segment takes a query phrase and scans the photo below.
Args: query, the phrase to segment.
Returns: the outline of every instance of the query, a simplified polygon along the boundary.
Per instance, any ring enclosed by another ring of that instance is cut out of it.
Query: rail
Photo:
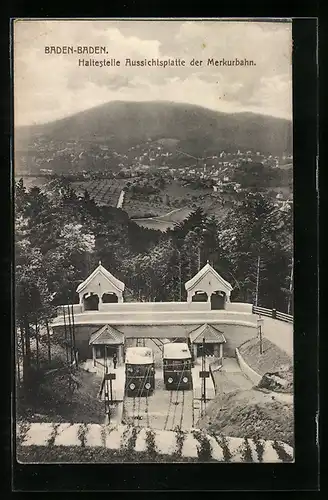
[[[290,323],[293,323],[293,316],[285,313],[280,312],[275,309],[269,309],[261,307],[255,306],[253,306],[252,310],[253,314],[257,314],[262,316],[266,316],[271,318]]]

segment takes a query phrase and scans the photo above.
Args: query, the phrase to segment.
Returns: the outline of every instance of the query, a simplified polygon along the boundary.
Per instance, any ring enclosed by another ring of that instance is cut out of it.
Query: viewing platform
[[[87,311],[76,313],[74,311],[74,321],[75,325],[84,324],[105,324],[109,322],[116,325],[159,324],[198,324],[206,322],[217,323],[222,323],[231,322],[256,324],[256,316],[252,312],[252,306],[248,304],[249,312],[240,312],[237,310],[233,310],[233,304],[230,304],[230,310],[212,310],[208,308],[206,303],[202,304],[198,303],[184,303],[172,302],[170,303],[149,303],[150,307],[144,303],[130,303],[110,304],[111,307],[97,311]],[[63,325],[67,318],[61,315],[56,317],[53,322],[53,326]]]
[[[230,297],[233,287],[219,275],[215,269],[208,263],[202,268],[185,285],[187,297],[186,301],[156,302],[124,302],[125,284],[116,278],[100,264],[75,290],[79,295],[79,304],[58,306],[57,316],[51,323],[54,334],[66,339],[68,323],[74,323],[75,343],[81,357],[85,359],[89,357],[91,348],[90,338],[97,349],[102,349],[101,345],[111,346],[121,358],[126,339],[185,339],[193,345],[192,333],[196,328],[214,327],[225,337],[224,356],[234,356],[236,348],[246,341],[257,336],[259,332],[259,318],[261,314],[261,333],[291,356],[293,352],[293,317],[286,314],[255,307],[250,303],[231,302]],[[205,341],[213,344],[213,339]]]

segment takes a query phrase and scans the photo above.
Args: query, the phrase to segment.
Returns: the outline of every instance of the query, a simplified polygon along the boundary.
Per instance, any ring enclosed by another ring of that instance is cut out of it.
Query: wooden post
[[[203,338],[203,345],[202,362],[202,371],[205,371],[205,338]],[[203,396],[204,404],[206,404],[206,381],[205,383],[206,378],[204,376],[203,381]]]
[[[46,320],[47,339],[48,349],[48,359],[49,365],[51,362],[51,346],[50,333],[48,321]]]
[[[110,379],[110,400],[112,404],[113,402],[113,390],[112,383],[112,379]]]
[[[74,314],[73,303],[72,305],[72,337],[74,353],[74,357],[76,368],[78,367],[78,362],[76,349],[75,332],[75,327]]]
[[[180,250],[177,250],[179,257],[179,300],[181,303],[182,299],[182,273],[181,258],[181,254]]]
[[[255,303],[256,308],[258,305],[259,287],[259,283],[260,267],[260,254],[258,257],[257,263],[257,267],[256,284],[256,288]]]
[[[24,359],[25,353],[25,348],[24,333],[22,325],[20,325],[21,344],[22,346],[22,359]]]
[[[19,355],[18,336],[18,329],[16,326],[15,331],[15,343],[16,361],[16,366],[18,382],[20,385],[21,380],[20,375],[20,368]]]
[[[260,344],[260,354],[264,353],[263,352],[262,337],[262,328],[263,318],[262,320],[261,315],[259,315],[259,317],[257,321],[257,325],[259,338]]]
[[[73,358],[74,360],[73,354],[72,337],[72,333],[71,316],[70,305],[69,300],[67,300],[68,314],[69,332],[69,336],[70,354],[70,365],[74,364],[73,363]]]
[[[194,359],[197,360],[197,345],[195,342],[193,345]]]
[[[288,303],[287,310],[287,314],[290,314],[291,302],[292,293],[293,285],[293,272],[294,264],[294,260],[292,257],[292,262],[290,278],[289,292]]]
[[[36,319],[35,321],[35,326],[36,344],[36,353],[37,369],[39,369],[39,347],[38,330],[38,323]]]
[[[69,364],[68,347],[67,331],[66,320],[65,306],[63,306],[64,325],[65,342],[66,352],[66,362],[68,366]]]

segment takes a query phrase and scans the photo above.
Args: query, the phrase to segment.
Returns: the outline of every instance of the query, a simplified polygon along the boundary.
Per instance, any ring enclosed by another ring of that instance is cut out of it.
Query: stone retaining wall
[[[252,369],[245,361],[241,355],[237,347],[236,349],[236,354],[237,360],[241,369],[241,370],[254,385],[258,385],[262,378],[262,376]]]

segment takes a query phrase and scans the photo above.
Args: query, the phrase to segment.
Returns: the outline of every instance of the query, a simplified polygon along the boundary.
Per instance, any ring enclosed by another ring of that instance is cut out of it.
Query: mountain
[[[124,152],[127,148],[149,141],[169,139],[185,152],[199,157],[217,153],[223,150],[255,150],[266,154],[279,155],[292,152],[292,124],[288,120],[250,113],[241,113],[229,114],[210,110],[201,106],[163,101],[131,102],[115,101],[95,107],[54,122],[26,127],[18,127],[15,132],[16,151],[32,151],[34,143],[43,144],[43,150],[47,148],[47,144],[60,143],[62,148],[67,143],[76,143],[84,150],[99,144],[106,145],[112,150]]]

